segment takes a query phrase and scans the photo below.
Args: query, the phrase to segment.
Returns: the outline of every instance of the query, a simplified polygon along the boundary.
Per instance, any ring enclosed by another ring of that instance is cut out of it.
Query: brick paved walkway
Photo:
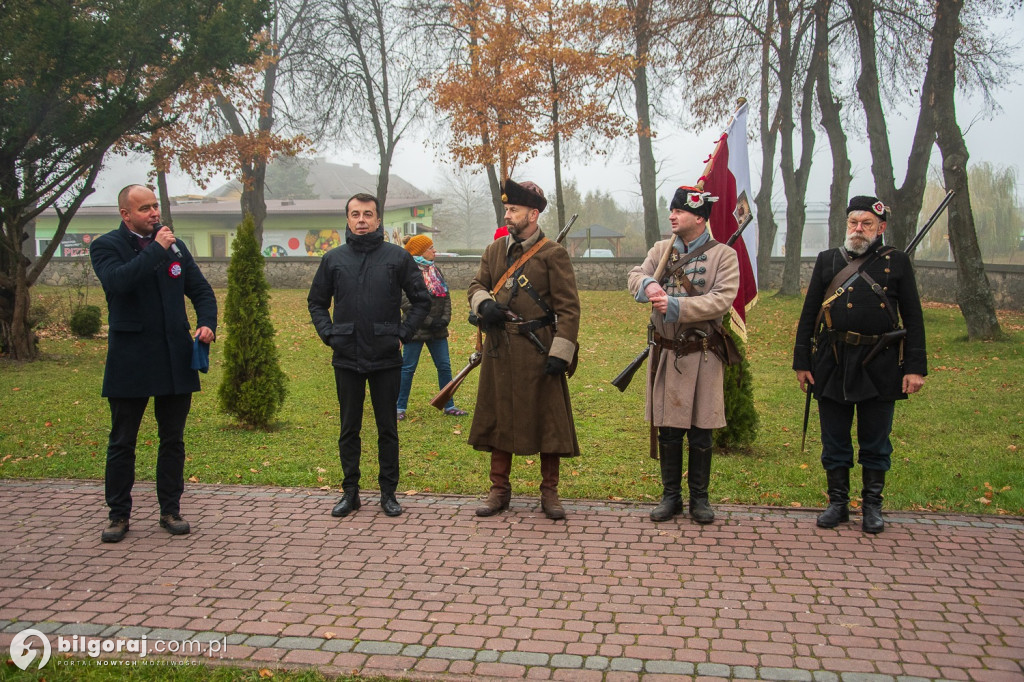
[[[172,537],[157,526],[155,496],[148,482],[136,485],[136,514],[126,541],[108,546],[98,540],[105,516],[100,481],[2,481],[0,485],[0,643],[6,652],[14,633],[32,625],[51,637],[226,640],[226,661],[271,668],[316,665],[327,674],[356,671],[417,679],[644,680],[715,678],[864,682],[928,679],[1024,681],[1024,518],[890,513],[886,532],[874,538],[860,533],[859,520],[834,531],[816,529],[811,511],[719,506],[716,524],[700,528],[684,518],[656,526],[647,519],[648,508],[596,501],[570,501],[566,523],[543,519],[532,499],[515,498],[510,512],[488,520],[473,516],[476,499],[452,496],[417,496],[400,499],[407,512],[394,520],[381,514],[373,491],[363,494],[363,509],[345,520],[328,516],[338,494],[319,490],[188,485],[183,510],[194,530],[190,536]]]

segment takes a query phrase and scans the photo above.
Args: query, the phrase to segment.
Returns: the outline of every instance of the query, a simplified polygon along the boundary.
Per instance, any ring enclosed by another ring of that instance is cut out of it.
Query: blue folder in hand
[[[209,369],[209,344],[199,341],[198,338],[194,338],[191,366],[192,370],[197,370],[206,374]]]

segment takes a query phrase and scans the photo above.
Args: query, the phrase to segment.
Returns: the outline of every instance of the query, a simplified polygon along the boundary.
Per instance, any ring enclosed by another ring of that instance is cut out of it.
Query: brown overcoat
[[[723,383],[724,365],[715,354],[698,352],[678,357],[670,350],[662,349],[658,363],[648,363],[646,399],[646,418],[654,426],[688,429],[694,426],[707,429],[726,427]],[[664,315],[652,309],[651,320],[656,332],[666,339],[675,339],[681,330],[696,327],[708,332],[710,321],[719,324],[732,305],[738,291],[739,275],[738,259],[733,248],[719,244],[705,252],[706,260],[686,265],[685,270],[704,268],[704,272],[687,275],[699,295],[676,298],[679,302],[679,320],[667,323]],[[652,277],[665,250],[671,247],[672,240],[663,240],[656,243],[650,250],[643,264],[635,267],[628,273],[628,288],[636,298],[645,280]],[[673,279],[663,286],[670,296],[679,296],[684,293]],[[647,301],[642,293],[638,300]]]
[[[548,325],[534,332],[547,351],[543,354],[526,336],[501,330],[489,331],[484,340],[476,405],[468,442],[478,450],[487,451],[498,449],[520,455],[540,453],[574,457],[579,453],[566,376],[545,374],[548,354],[571,362],[576,352],[580,315],[580,304],[573,267],[565,248],[550,240],[522,266],[521,273],[557,316],[557,331]],[[508,236],[495,240],[482,255],[479,270],[468,290],[470,309],[478,314],[480,303],[491,297],[490,291],[513,262],[544,235],[538,230],[521,245]],[[546,312],[515,282],[511,288],[503,286],[493,297],[526,320],[542,319]]]

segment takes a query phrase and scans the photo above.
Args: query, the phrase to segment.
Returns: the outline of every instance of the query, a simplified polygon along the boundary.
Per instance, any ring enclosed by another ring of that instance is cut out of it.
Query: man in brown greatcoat
[[[580,305],[573,268],[566,250],[543,235],[536,222],[547,203],[542,190],[532,182],[516,183],[508,179],[502,188],[509,234],[492,242],[482,256],[478,273],[468,289],[469,304],[486,332],[476,405],[469,440],[476,449],[491,452],[490,493],[483,506],[476,510],[478,516],[491,516],[508,508],[511,494],[509,479],[513,455],[540,455],[542,480],[540,488],[542,509],[549,519],[562,519],[566,516],[557,493],[560,458],[579,455],[566,375],[576,353],[580,314]]]
[[[716,198],[694,187],[679,187],[669,208],[673,238],[657,242],[650,250],[644,263],[628,272],[628,288],[638,302],[653,304],[650,319],[654,344],[650,357],[646,397],[646,414],[652,428],[657,427],[664,498],[649,516],[654,521],[666,521],[681,512],[682,440],[688,438],[689,515],[698,523],[707,524],[715,519],[708,497],[712,449],[712,429],[726,426],[723,383],[725,347],[721,334],[721,323],[737,295],[739,280],[738,260],[734,249],[714,241],[706,225]],[[660,282],[653,278],[666,249],[674,249]]]

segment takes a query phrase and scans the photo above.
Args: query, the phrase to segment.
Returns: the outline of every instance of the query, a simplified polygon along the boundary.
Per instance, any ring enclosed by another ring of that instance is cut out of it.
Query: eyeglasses
[[[874,228],[877,228],[879,224],[872,219],[858,221],[851,219],[847,221],[847,229],[852,230],[859,226],[861,226],[864,231],[869,231]]]

